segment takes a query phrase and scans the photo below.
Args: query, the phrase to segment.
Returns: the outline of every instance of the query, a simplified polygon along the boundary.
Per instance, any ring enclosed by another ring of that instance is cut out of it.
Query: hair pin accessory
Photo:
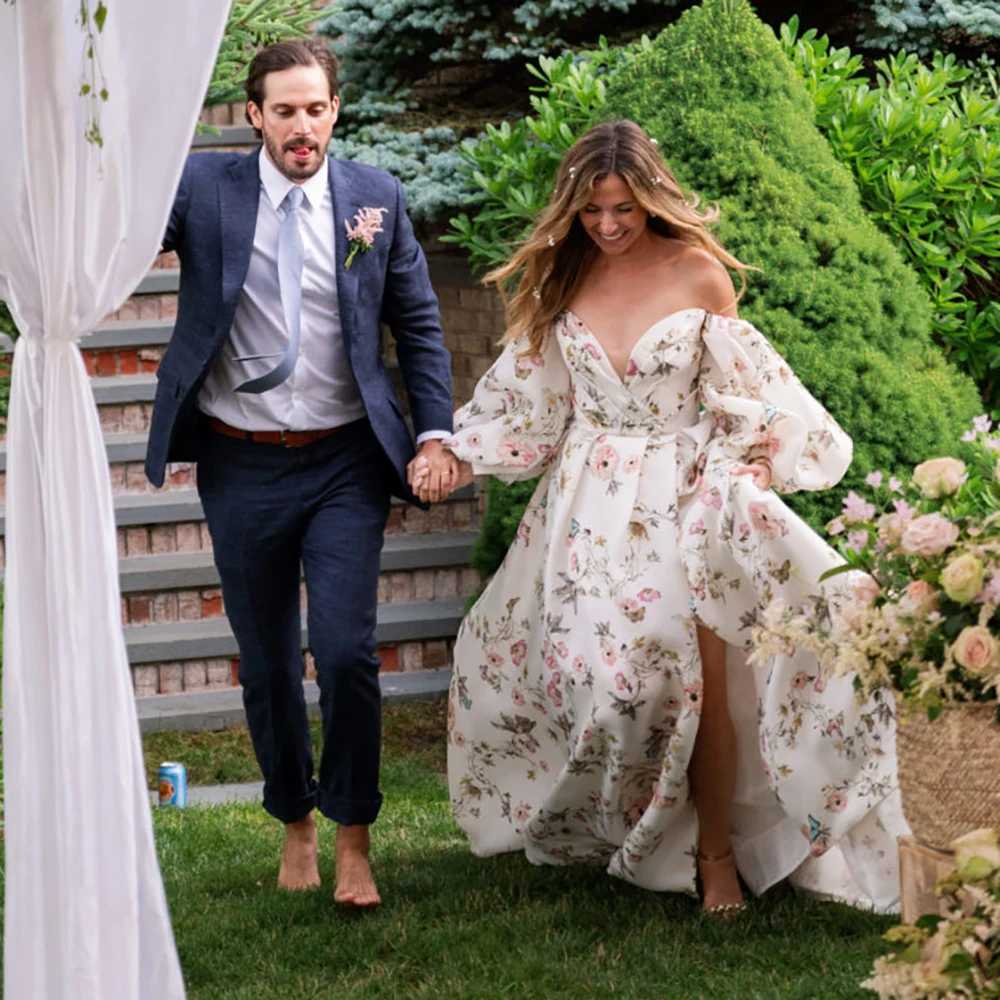
[[[662,184],[662,177],[656,176],[651,179],[652,184],[657,185]]]
[[[555,241],[553,236],[549,235],[547,243],[550,248],[555,246]]]
[[[541,299],[541,292],[539,287],[535,286],[533,290],[532,294],[535,299]]]
[[[650,143],[655,146],[658,146],[658,142],[655,138],[651,137],[650,138]]]
[[[570,178],[574,178],[576,171],[576,167],[571,165],[568,169],[568,173]]]

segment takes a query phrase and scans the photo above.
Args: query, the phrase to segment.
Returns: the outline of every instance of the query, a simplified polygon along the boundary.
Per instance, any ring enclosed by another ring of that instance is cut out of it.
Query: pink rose
[[[519,640],[510,647],[510,652],[512,660],[515,665],[520,666],[526,656],[527,644],[525,640]]]
[[[965,627],[959,635],[952,649],[955,661],[971,673],[980,674],[996,664],[997,652],[997,642],[987,627],[978,625]]]
[[[525,699],[522,693],[518,689],[514,689],[511,695],[513,703],[520,708],[525,705]]]
[[[643,602],[650,603],[661,598],[661,591],[651,588],[645,588],[639,592],[638,599]]]
[[[929,460],[917,466],[914,470],[912,478],[924,497],[931,499],[936,499],[954,494],[968,477],[965,462],[949,457],[943,457]]]
[[[877,582],[870,576],[866,575],[855,587],[854,591],[856,599],[860,602],[867,604],[872,603],[881,592],[881,588]]]
[[[467,744],[467,739],[461,732],[456,730],[451,734],[452,743],[459,748],[464,748]]]
[[[809,674],[804,671],[798,671],[793,677],[791,681],[792,688],[796,690],[803,690],[809,684],[812,679]]]
[[[938,513],[932,513],[915,517],[903,525],[900,540],[900,548],[905,554],[921,556],[932,556],[941,554],[957,541],[960,532],[956,525]]]
[[[929,582],[922,580],[915,580],[907,585],[899,601],[899,608],[905,614],[917,617],[925,617],[937,609],[937,591]]]

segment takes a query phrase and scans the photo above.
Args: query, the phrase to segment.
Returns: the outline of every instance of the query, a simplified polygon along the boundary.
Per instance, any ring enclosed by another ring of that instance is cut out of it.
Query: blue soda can
[[[175,762],[163,762],[159,767],[158,776],[159,804],[163,806],[186,807],[187,801],[187,779],[185,766],[181,763]]]

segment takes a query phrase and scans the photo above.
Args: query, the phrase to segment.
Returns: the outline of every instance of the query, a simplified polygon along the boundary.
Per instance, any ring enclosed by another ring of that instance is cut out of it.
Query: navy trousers
[[[240,650],[239,674],[251,737],[264,778],[264,809],[286,824],[301,819],[315,807],[333,821],[348,825],[373,823],[380,809],[379,774],[381,731],[381,701],[375,640],[380,551],[390,503],[392,469],[366,420],[361,419],[310,445],[292,448],[229,438],[203,427],[198,459],[198,487],[212,541],[227,613]],[[304,669],[300,623],[300,573],[304,574],[308,605],[308,644],[315,661],[323,727],[323,748],[316,780],[302,684]]]

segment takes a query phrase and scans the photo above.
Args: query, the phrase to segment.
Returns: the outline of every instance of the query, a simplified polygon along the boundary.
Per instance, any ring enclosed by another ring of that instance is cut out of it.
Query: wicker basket
[[[930,722],[923,713],[901,714],[897,732],[899,776],[904,812],[915,836],[921,843],[938,850],[949,850],[951,841],[971,831],[987,827],[1000,828],[1000,725],[997,721],[996,702],[963,704],[947,707],[937,720]]]

